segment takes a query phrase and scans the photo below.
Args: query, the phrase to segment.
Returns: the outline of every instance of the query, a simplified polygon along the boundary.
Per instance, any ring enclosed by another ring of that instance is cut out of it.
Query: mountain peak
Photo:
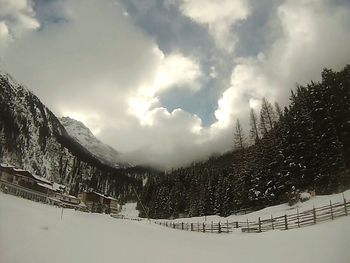
[[[68,116],[67,116],[60,118],[60,121],[70,135],[84,135],[87,137],[95,138],[94,134],[91,131],[83,122],[76,120]]]
[[[60,119],[61,124],[64,126],[68,134],[72,137],[89,151],[102,162],[106,164],[110,165],[116,168],[123,168],[130,167],[130,164],[124,163],[121,159],[121,155],[115,149],[108,145],[102,142],[94,136],[90,129],[83,123],[68,116]]]

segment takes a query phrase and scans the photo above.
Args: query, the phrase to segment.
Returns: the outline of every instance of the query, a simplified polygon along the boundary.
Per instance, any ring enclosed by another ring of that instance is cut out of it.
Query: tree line
[[[305,86],[298,85],[295,90],[291,92],[289,105],[283,109],[277,104],[272,105],[266,98],[262,99],[260,113],[252,109],[250,113],[250,127],[249,134],[245,133],[238,119],[235,124],[233,138],[234,150],[219,157],[212,157],[207,162],[195,163],[188,167],[150,177],[144,187],[140,199],[144,207],[139,203],[140,215],[144,217],[159,218],[166,218],[186,216],[220,215],[227,216],[240,210],[245,209],[253,210],[287,201],[289,194],[296,191],[314,190],[319,194],[328,194],[341,191],[350,185],[350,64],[339,72],[328,69],[323,69],[321,82],[312,82]]]

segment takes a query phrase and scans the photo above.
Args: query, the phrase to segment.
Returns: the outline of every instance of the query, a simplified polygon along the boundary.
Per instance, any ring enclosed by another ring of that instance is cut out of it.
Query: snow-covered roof
[[[93,191],[89,193],[92,193],[93,193],[102,197],[106,199],[113,200],[117,201],[118,200],[112,197],[108,196],[107,196],[101,193],[95,192],[97,191]],[[88,193],[90,192],[86,192]]]
[[[37,183],[38,185],[51,190],[54,190],[53,186],[51,184],[41,183],[39,182]]]
[[[50,184],[51,184],[52,186],[53,182],[43,177],[36,175],[32,174],[32,176],[36,179],[45,183]]]
[[[77,197],[72,195],[66,194],[62,194],[62,196],[70,198],[74,199],[72,198],[77,199],[79,199]]]
[[[0,167],[7,168],[14,168],[15,166],[8,164],[4,163],[0,163]]]
[[[53,182],[53,186],[54,190],[58,191],[56,190],[62,190],[66,188],[66,186],[61,184],[59,184],[55,182]]]
[[[31,173],[29,171],[22,169],[17,168],[13,168],[13,171],[18,172],[22,172]]]
[[[54,191],[60,191],[65,188],[65,186],[57,183],[48,181],[44,178],[41,178],[40,177],[41,182],[38,182],[38,186],[39,185]],[[68,195],[64,195],[72,198],[74,197],[75,199],[76,197]],[[41,180],[41,179],[45,179],[45,181],[43,180]],[[36,178],[38,177],[37,175]]]

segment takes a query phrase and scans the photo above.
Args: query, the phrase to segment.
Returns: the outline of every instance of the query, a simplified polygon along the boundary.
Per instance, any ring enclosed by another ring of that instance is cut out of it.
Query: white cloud
[[[247,0],[224,0],[220,1],[206,0],[177,0],[179,1],[172,1],[179,4],[181,10],[184,15],[189,17],[197,23],[207,25],[209,32],[213,37],[218,47],[227,51],[232,52],[237,41],[237,37],[232,30],[236,24],[243,20],[247,19],[250,13],[250,8]]]
[[[215,111],[215,115],[218,121],[215,125],[222,127],[230,127],[235,119],[239,118],[245,120],[249,114],[249,110],[252,105],[256,107],[255,101],[260,99],[265,96],[271,99],[273,90],[270,88],[270,84],[267,78],[261,73],[258,65],[255,65],[255,61],[245,60],[240,64],[238,64],[234,69],[231,78],[231,86],[223,94],[218,103],[218,109]]]
[[[160,90],[166,89],[174,85],[192,84],[201,74],[199,65],[194,61],[187,57],[185,57],[181,54],[177,53],[173,54],[164,57],[157,71],[155,76],[154,85],[157,91]],[[189,87],[193,89],[198,89],[199,87],[195,85]]]
[[[172,163],[180,148],[190,145],[195,139],[194,135],[201,123],[199,118],[179,109],[170,113],[159,104],[157,96],[162,92],[174,88],[186,88],[190,93],[199,90],[198,80],[202,73],[199,65],[194,58],[187,57],[177,52],[165,56],[153,41],[132,24],[129,18],[124,16],[122,7],[109,1],[66,0],[55,11],[62,11],[61,15],[65,18],[64,22],[47,25],[40,30],[24,35],[3,50],[1,58],[6,69],[29,87],[58,115],[69,115],[82,121],[105,142],[113,146],[119,151],[134,154],[125,154],[138,163],[150,162],[158,164],[164,163],[168,166]],[[146,154],[142,149],[149,149]],[[185,161],[183,156],[180,161]]]
[[[259,101],[263,96],[286,103],[289,91],[298,82],[304,82],[318,78],[323,67],[340,68],[350,60],[350,52],[348,45],[350,41],[350,11],[335,6],[330,7],[327,0],[296,0],[282,2],[272,21],[280,24],[282,34],[268,46],[267,50],[255,57],[239,58],[232,57],[237,63],[232,71],[230,84],[219,100],[215,114],[217,121],[206,129],[199,117],[180,108],[170,112],[162,105],[158,97],[162,92],[177,88],[184,92],[196,92],[201,86],[201,66],[194,57],[177,52],[165,55],[159,49],[156,43],[133,24],[129,16],[125,16],[121,5],[115,5],[113,1],[79,0],[66,0],[57,3],[65,13],[54,15],[62,15],[65,19],[63,23],[48,24],[40,30],[32,30],[13,41],[0,52],[3,67],[28,86],[57,114],[69,114],[81,120],[97,134],[101,140],[113,146],[120,152],[125,152],[125,157],[139,164],[151,164],[166,167],[180,166],[208,156],[214,152],[222,153],[232,147],[232,130],[234,119],[241,118],[242,123],[247,123],[250,107],[258,107]],[[208,25],[209,31],[215,38],[219,47],[230,48],[225,43],[238,38],[231,31],[237,23],[244,20],[249,14],[249,7],[242,1],[184,1],[180,2],[182,12],[198,23]],[[18,4],[15,10],[28,5],[27,1],[10,1]],[[212,67],[212,78],[217,77],[217,67]],[[5,20],[3,25],[9,26]]]
[[[7,37],[16,38],[20,37],[26,32],[38,29],[40,25],[39,21],[36,19],[34,10],[33,9],[31,0],[0,0],[0,21],[6,22],[7,30]]]
[[[350,51],[348,47],[350,42],[350,10],[329,6],[329,1],[309,0],[290,0],[279,6],[277,13],[277,17],[282,29],[283,34],[272,44],[265,54],[260,54],[256,57],[237,59],[238,63],[232,71],[231,85],[223,94],[218,103],[218,108],[215,113],[218,120],[214,125],[221,127],[233,125],[232,121],[237,118],[242,118],[246,123],[250,106],[255,108],[259,106],[258,100],[265,96],[272,101],[276,100],[283,104],[287,104],[291,89],[295,88],[296,83],[304,84],[311,81],[320,79],[321,70],[325,67],[340,69],[350,60]]]
[[[1,21],[0,24],[0,41],[2,40],[6,40],[8,37],[9,31],[7,26],[5,22],[3,21]]]
[[[199,83],[196,83],[201,74],[200,67],[197,62],[190,58],[186,57],[179,53],[170,54],[165,56],[160,50],[156,49],[156,53],[160,58],[159,65],[147,81],[147,83],[141,84],[135,95],[129,98],[129,112],[133,114],[139,118],[142,124],[152,125],[153,121],[152,118],[152,114],[147,114],[152,108],[154,106],[159,105],[157,95],[172,88],[184,88],[196,91],[200,88]]]

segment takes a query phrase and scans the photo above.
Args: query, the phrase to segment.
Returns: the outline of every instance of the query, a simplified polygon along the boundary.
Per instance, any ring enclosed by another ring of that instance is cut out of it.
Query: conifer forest
[[[277,103],[273,104],[266,99],[262,100],[260,112],[251,110],[250,117],[250,131],[244,131],[239,121],[236,122],[232,136],[233,151],[218,157],[212,157],[206,162],[193,163],[190,167],[182,168],[150,177],[145,185],[138,205],[142,217],[159,218],[175,218],[185,216],[192,216],[214,215],[226,216],[244,210],[254,210],[287,201],[291,202],[294,194],[300,191],[315,190],[317,194],[329,194],[343,190],[350,186],[350,66],[348,64],[342,71],[336,72],[330,69],[324,69],[322,73],[322,80],[318,82],[312,82],[304,86],[299,85],[291,92],[289,105],[283,109]]]

